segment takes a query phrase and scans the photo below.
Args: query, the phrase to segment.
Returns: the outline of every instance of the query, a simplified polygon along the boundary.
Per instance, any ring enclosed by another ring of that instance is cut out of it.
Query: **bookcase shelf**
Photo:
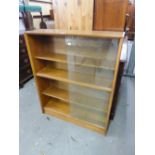
[[[78,73],[74,72],[70,72],[68,73],[67,71],[59,69],[55,69],[46,67],[44,68],[36,74],[37,76],[50,79],[61,81],[69,83],[78,85],[91,88],[99,90],[108,91],[106,92],[111,92],[111,88],[107,86],[112,85],[110,84],[113,82],[107,79],[100,78],[100,83],[97,85],[93,84],[94,82],[94,80],[90,79],[88,82],[88,76],[90,75],[85,75]],[[101,84],[103,85],[105,84],[106,86],[104,87],[105,86],[100,86]],[[78,81],[75,79],[81,80],[83,81]]]
[[[43,90],[43,94],[49,96],[49,97],[53,97],[61,100],[67,102],[69,102],[69,92],[63,89],[55,87],[56,86],[51,86],[53,87],[48,87],[44,92]]]
[[[105,134],[108,128],[109,123],[109,119],[115,88],[120,56],[124,34],[121,32],[101,32],[93,31],[91,32],[75,31],[47,30],[36,30],[32,31],[28,31],[24,34],[31,64],[40,100],[41,109],[43,113],[51,115],[89,129]]]
[[[86,121],[78,119],[79,118],[75,118],[75,117],[70,115],[70,105],[68,103],[60,101],[56,100],[58,101],[53,100],[49,100],[44,106],[43,111],[44,109],[44,113],[60,118],[66,121],[68,121],[83,127],[91,129],[98,132],[103,133],[105,132],[105,127],[90,123]],[[103,122],[102,123],[103,125]]]
[[[69,91],[53,86],[48,87],[44,92],[43,90],[43,94],[48,96],[54,98],[61,100],[68,103],[72,103],[74,105],[78,105],[83,108],[91,109],[92,110],[102,112],[103,110],[106,114],[107,110],[105,104],[107,102],[107,98],[102,99],[100,98],[85,95],[81,93],[75,92],[70,90],[70,92],[67,92]],[[84,102],[86,101],[89,96],[91,102],[88,103]],[[71,97],[70,98],[70,93],[73,96]],[[78,100],[78,104],[77,102]]]
[[[97,62],[100,62],[102,59],[101,58],[96,60],[95,62],[94,59],[95,58],[85,58],[83,59],[87,62],[83,63],[79,62],[72,61],[74,62],[68,62],[67,57],[66,55],[64,54],[49,53],[45,53],[43,54],[37,55],[36,58],[37,59],[50,61],[59,62],[67,64],[69,63],[70,64],[78,65],[86,67],[98,68],[103,69],[114,71],[114,69],[112,65],[115,62],[110,61],[110,60],[105,63],[107,64],[103,65],[101,65]],[[72,55],[70,54],[68,57],[69,57],[73,56],[76,60],[77,57],[80,58],[80,56]],[[91,61],[92,60],[94,61]],[[92,63],[93,62],[95,63]]]

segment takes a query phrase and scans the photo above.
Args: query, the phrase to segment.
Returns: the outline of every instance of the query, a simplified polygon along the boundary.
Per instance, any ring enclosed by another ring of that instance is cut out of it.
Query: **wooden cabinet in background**
[[[105,30],[120,31],[124,31],[125,22],[126,16],[126,12],[128,1],[126,0],[95,0],[94,3],[94,11],[93,28],[95,30]]]
[[[90,30],[88,31],[92,30],[93,12],[93,6],[94,0],[53,0],[53,7],[54,17],[55,27],[56,29],[71,30],[86,30],[84,31]]]
[[[19,83],[20,87],[22,87],[26,81],[27,81],[32,78],[33,74],[32,76],[32,71],[28,55],[27,50],[25,43],[24,36],[22,32],[19,36]]]
[[[129,40],[134,40],[135,34],[135,4],[133,3],[128,2],[130,3],[128,3],[127,16],[128,14],[127,18],[126,27],[127,35]]]

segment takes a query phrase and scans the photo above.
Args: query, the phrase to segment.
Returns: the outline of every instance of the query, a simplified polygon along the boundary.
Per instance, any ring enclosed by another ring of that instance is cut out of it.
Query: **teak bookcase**
[[[92,32],[74,31],[50,30],[41,30],[27,31],[25,34],[25,38],[32,68],[41,104],[41,108],[43,113],[51,115],[76,124],[80,126],[94,130],[102,133],[106,133],[109,122],[109,118],[115,87],[116,79],[118,71],[120,57],[124,33],[122,32],[108,32],[90,31]]]

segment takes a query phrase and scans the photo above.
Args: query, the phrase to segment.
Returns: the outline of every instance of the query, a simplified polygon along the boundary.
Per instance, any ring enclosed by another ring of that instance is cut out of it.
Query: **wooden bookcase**
[[[120,58],[121,51],[124,34],[123,32],[110,32],[88,31],[90,32],[67,30],[50,30],[41,30],[27,31],[25,34],[25,38],[32,68],[38,92],[40,100],[42,112],[76,124],[83,127],[88,128],[101,133],[106,133],[109,123],[109,117],[113,99]]]

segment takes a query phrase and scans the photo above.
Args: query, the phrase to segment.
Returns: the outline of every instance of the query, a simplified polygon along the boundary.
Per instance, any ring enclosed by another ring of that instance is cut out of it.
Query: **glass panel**
[[[65,97],[67,101],[73,104],[77,104],[81,105],[85,107],[89,107],[89,109],[94,109],[99,111],[103,111],[107,112],[107,105],[109,98],[109,94],[111,94],[103,91],[100,91],[95,89],[91,89],[86,87],[82,87],[77,85],[69,84],[61,82],[57,82],[53,81],[51,86],[52,88],[56,88],[55,87],[65,91],[66,93],[67,91],[66,96],[68,97]],[[56,92],[56,89],[55,90]]]
[[[44,49],[44,55],[38,54],[38,58],[45,60],[44,63],[45,68],[43,68],[40,72],[39,76],[55,80],[51,83],[55,85],[53,86],[51,85],[43,94],[59,99],[65,103],[71,116],[104,127],[105,123],[105,119],[107,115],[109,99],[112,88],[112,84],[114,73],[114,69],[116,61],[118,41],[117,39],[103,39],[80,37],[54,37],[49,39],[49,45],[45,44]]]
[[[72,116],[77,118],[80,119],[84,120],[97,125],[104,127],[105,125],[105,113],[103,112],[97,112],[93,110],[91,110],[82,106],[81,106],[77,104],[78,105],[72,104],[71,105],[70,111]]]
[[[66,37],[65,40],[67,48],[66,47],[68,67],[67,65],[68,75],[69,79],[98,86],[111,88],[112,86],[113,77],[114,73],[114,69],[116,61],[118,41],[117,39],[100,39],[92,38],[70,37]],[[83,87],[80,88],[74,85],[69,85],[69,96],[71,115],[77,118],[96,124],[104,127],[105,118],[107,113],[107,109],[109,97],[110,93],[107,93],[103,91],[100,91]],[[94,98],[94,95],[99,96]]]
[[[116,39],[102,39],[90,38],[72,37],[66,37],[65,42],[66,40],[67,50],[68,62],[74,62],[74,63],[78,62],[82,64],[88,63],[89,64],[93,64],[97,66],[95,67],[100,67],[106,65],[104,66],[110,67],[114,67],[115,65],[116,58],[117,54],[117,50],[118,40]]]

